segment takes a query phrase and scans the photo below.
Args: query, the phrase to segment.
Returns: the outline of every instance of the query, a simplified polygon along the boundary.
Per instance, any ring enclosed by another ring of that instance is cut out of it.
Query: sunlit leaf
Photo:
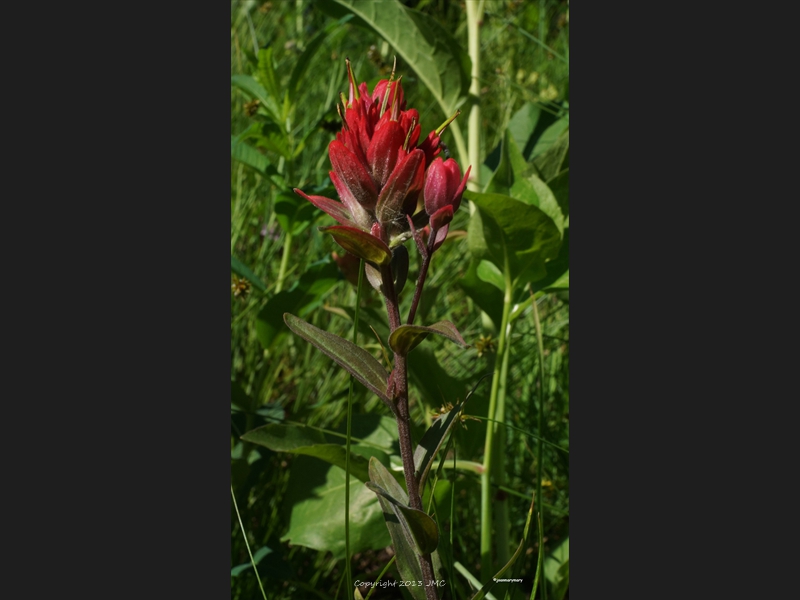
[[[377,268],[391,263],[392,254],[388,246],[375,236],[354,227],[342,226],[319,227],[319,230],[331,234],[337,243],[350,253],[355,255]]]
[[[427,15],[405,7],[398,0],[385,0],[381,2],[368,2],[356,0],[323,0],[318,3],[321,8],[337,17],[344,15],[344,9],[359,17],[352,22],[367,27],[385,39],[397,53],[415,72],[436,99],[445,115],[449,117],[466,98],[469,90],[471,66],[468,54],[463,50],[450,32]]]
[[[341,559],[345,556],[344,508],[346,475],[343,469],[306,456],[298,456],[292,460],[287,491],[282,501],[289,527],[287,532],[281,537],[282,541],[331,553],[334,558]],[[383,511],[375,495],[358,478],[350,477],[350,552],[354,553],[385,548],[391,541],[384,523]]]
[[[503,293],[505,290],[505,282],[502,273],[495,264],[487,260],[481,260],[478,265],[477,272],[478,277],[483,281],[491,284]]]
[[[468,243],[475,258],[491,260],[501,271],[505,271],[505,262],[507,259],[512,279],[534,281],[546,276],[545,262],[556,256],[561,244],[561,236],[555,222],[540,208],[501,194],[482,194],[468,191],[463,194],[478,207],[479,221],[471,218]],[[482,247],[474,242],[482,242]]]

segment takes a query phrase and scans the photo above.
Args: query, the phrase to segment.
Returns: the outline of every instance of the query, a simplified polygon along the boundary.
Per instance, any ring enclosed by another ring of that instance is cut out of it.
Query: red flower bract
[[[332,168],[330,176],[341,202],[318,196],[308,196],[299,190],[294,190],[346,227],[354,227],[378,239],[390,248],[396,247],[411,236],[409,218],[413,216],[424,188],[425,207],[433,233],[438,235],[452,218],[452,214],[458,207],[469,171],[459,185],[460,169],[454,160],[443,161],[436,158],[440,152],[439,135],[452,118],[437,130],[432,132],[419,144],[420,135],[419,112],[414,109],[405,110],[405,100],[400,78],[379,81],[370,95],[365,82],[357,86],[348,60],[349,98],[340,97],[339,113],[343,121],[343,127],[328,147]]]

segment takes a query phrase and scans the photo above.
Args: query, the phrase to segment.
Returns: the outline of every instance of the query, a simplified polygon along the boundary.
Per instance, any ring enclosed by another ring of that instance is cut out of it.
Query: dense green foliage
[[[469,65],[465,3],[452,0],[386,0],[387,12],[353,15],[347,7],[371,5],[350,0],[231,0],[231,382],[231,485],[267,598],[353,598],[344,569],[344,442],[350,374],[286,327],[282,316],[287,311],[324,330],[352,340],[356,290],[331,257],[345,251],[317,227],[334,224],[332,219],[290,190],[337,198],[329,177],[328,145],[342,125],[335,108],[338,93],[348,91],[344,57],[351,59],[357,80],[372,85],[389,75],[394,55],[408,103],[419,110],[424,136],[460,107],[460,130],[467,136]],[[436,511],[443,565],[450,571],[443,597],[469,598],[474,591],[464,570],[484,584],[481,574],[481,480],[493,373],[504,318],[509,324],[507,372],[497,393],[505,398],[495,443],[501,472],[491,490],[494,518],[507,520],[507,547],[494,557],[494,575],[520,544],[539,480],[542,492],[544,573],[548,598],[563,598],[568,584],[569,489],[569,402],[568,3],[555,1],[485,1],[481,38],[481,142],[481,192],[468,192],[451,225],[449,238],[433,259],[416,324],[429,325],[445,320],[456,324],[469,349],[433,334],[409,354],[413,438],[419,442],[438,414],[461,402],[474,387],[463,411],[470,417],[456,423],[432,463],[429,479],[437,485],[422,501]],[[373,582],[392,557],[391,541],[376,494],[366,486],[368,468],[389,470],[398,465],[397,431],[388,409],[379,397],[357,382],[353,387],[353,459],[350,468],[352,578]],[[388,369],[389,332],[382,300],[364,281],[357,343]],[[232,505],[232,598],[262,598],[238,519]],[[535,513],[523,550],[505,577],[525,577],[526,582],[492,590],[528,599],[540,549]],[[406,14],[422,33],[395,35],[388,14]],[[412,61],[408,48],[422,47],[426,30],[437,40],[430,65],[423,55]],[[467,165],[448,130],[442,138],[464,170]],[[535,294],[544,350],[539,352],[531,297]],[[377,589],[371,598],[400,598],[400,588]],[[412,258],[408,278],[412,289],[420,265]],[[544,437],[542,469],[538,470],[538,435]],[[402,311],[409,311],[411,288],[401,295]],[[394,563],[382,579],[402,579]],[[512,296],[504,313],[504,291]]]

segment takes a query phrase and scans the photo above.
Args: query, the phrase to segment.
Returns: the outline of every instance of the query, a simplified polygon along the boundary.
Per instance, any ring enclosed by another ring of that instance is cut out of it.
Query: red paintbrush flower
[[[297,193],[334,218],[345,228],[359,230],[376,238],[391,251],[411,236],[409,217],[414,217],[423,188],[431,187],[424,201],[428,212],[428,194],[439,209],[451,207],[436,217],[434,232],[444,231],[460,201],[464,185],[452,184],[453,173],[460,178],[460,170],[451,158],[443,168],[435,159],[440,152],[440,134],[458,113],[429,135],[418,145],[420,135],[419,114],[416,109],[407,109],[400,78],[379,81],[370,95],[366,82],[357,85],[348,59],[349,92],[347,101],[340,94],[341,104],[338,108],[344,126],[328,147],[332,169],[329,174],[341,202],[320,196],[309,196],[295,188]],[[371,262],[375,260],[373,244],[361,254],[355,250],[364,238],[351,232],[347,238],[347,250]],[[332,233],[343,229],[325,228]]]

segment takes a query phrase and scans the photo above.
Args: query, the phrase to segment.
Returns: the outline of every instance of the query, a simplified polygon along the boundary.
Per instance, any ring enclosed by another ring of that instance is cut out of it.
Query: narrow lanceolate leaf
[[[354,376],[357,380],[387,403],[391,403],[386,391],[387,387],[388,373],[383,367],[371,354],[347,340],[336,335],[324,331],[291,314],[285,312],[284,321],[290,330],[315,346]]]
[[[350,253],[363,259],[377,268],[390,264],[392,256],[390,250],[384,242],[368,233],[354,227],[342,226],[319,227],[320,231],[330,233],[338,244]]]
[[[415,475],[419,484],[419,489],[423,490],[429,472],[434,459],[445,439],[460,415],[464,405],[460,403],[447,413],[437,418],[423,436],[414,454]]]
[[[430,326],[402,325],[395,330],[389,337],[389,344],[393,351],[402,355],[406,355],[424,340],[431,333],[445,337],[456,343],[463,348],[468,348],[469,346],[464,340],[453,323],[446,321],[440,321]]]
[[[438,529],[432,518],[423,512],[405,505],[394,498],[380,486],[368,480],[365,485],[380,497],[388,502],[401,525],[410,537],[414,544],[416,552],[420,555],[428,554],[436,550],[438,543]]]
[[[391,537],[395,554],[397,558],[397,568],[402,579],[408,581],[422,581],[422,571],[413,540],[395,515],[392,504],[379,493],[377,497],[383,511],[386,525]],[[387,491],[395,498],[403,502],[407,502],[407,494],[391,474],[377,459],[371,458],[369,466],[370,481]],[[425,600],[425,593],[423,588],[419,586],[411,586],[406,588],[415,600]]]
[[[269,424],[250,431],[241,436],[242,440],[264,446],[274,451],[288,452],[316,457],[342,468],[346,469],[346,448],[340,444],[333,444],[327,443],[323,435],[319,431],[303,426],[276,424]],[[350,465],[350,471],[353,476],[364,482],[369,481],[368,462],[365,457],[351,452]]]

